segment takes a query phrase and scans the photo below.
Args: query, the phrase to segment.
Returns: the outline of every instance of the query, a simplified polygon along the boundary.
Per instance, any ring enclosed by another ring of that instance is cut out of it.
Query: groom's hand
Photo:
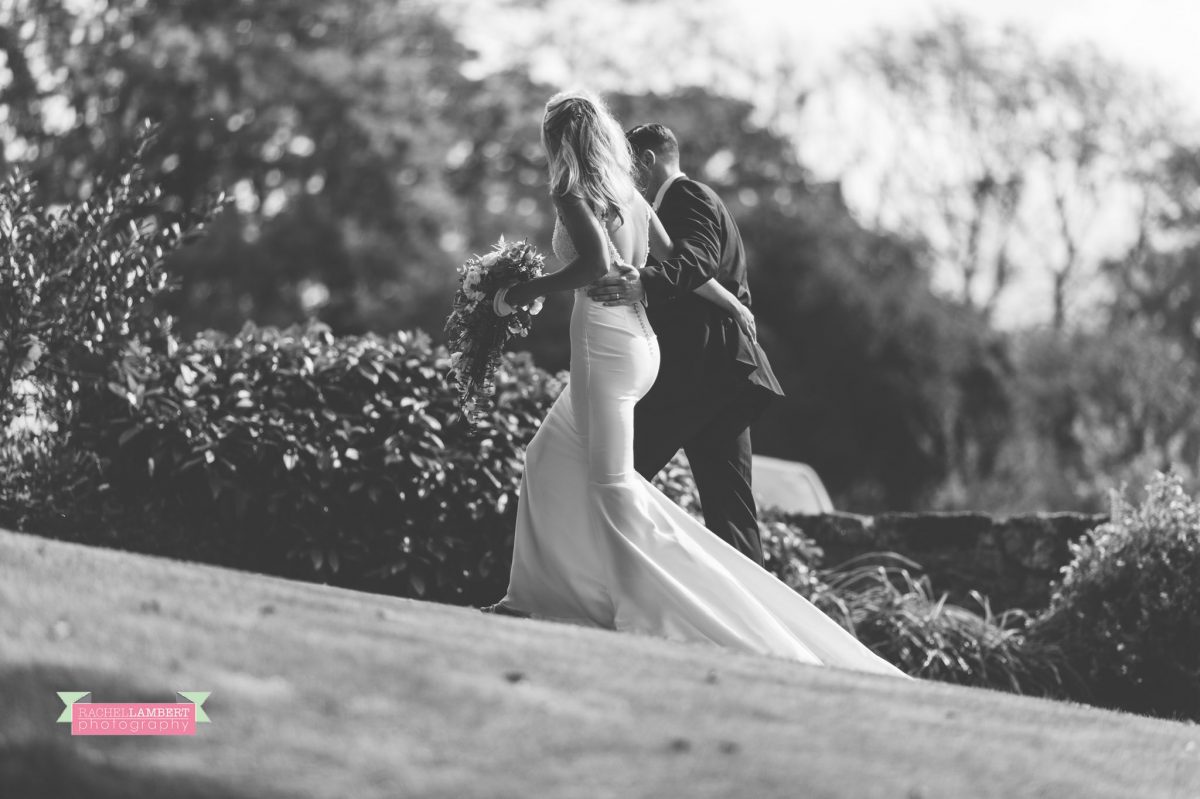
[[[590,298],[607,306],[612,306],[624,304],[634,304],[643,302],[645,297],[645,290],[638,270],[630,265],[622,264],[622,274],[602,278],[591,285],[587,291]]]
[[[734,314],[734,318],[742,332],[751,342],[756,341],[757,336],[756,327],[756,321],[752,311],[747,307],[739,302],[736,306]]]

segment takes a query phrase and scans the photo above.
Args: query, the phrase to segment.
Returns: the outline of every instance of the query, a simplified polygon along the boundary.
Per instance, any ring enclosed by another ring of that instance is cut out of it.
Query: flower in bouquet
[[[543,307],[541,298],[505,317],[496,314],[493,305],[495,294],[503,287],[544,275],[544,257],[528,241],[508,242],[502,236],[491,252],[483,256],[472,256],[458,269],[459,283],[452,310],[446,322],[447,346],[450,353],[450,378],[457,388],[465,419],[473,429],[487,416],[494,403],[496,373],[501,364],[505,347],[512,338],[526,336],[531,328],[533,319]]]

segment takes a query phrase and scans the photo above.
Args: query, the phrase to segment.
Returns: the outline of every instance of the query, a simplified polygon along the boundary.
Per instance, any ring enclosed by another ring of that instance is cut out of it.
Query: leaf
[[[497,478],[489,468],[484,467],[481,471],[488,480],[498,490],[503,488],[503,485]]]
[[[118,437],[118,446],[123,447],[141,432],[143,428],[142,424],[138,424],[126,430]]]

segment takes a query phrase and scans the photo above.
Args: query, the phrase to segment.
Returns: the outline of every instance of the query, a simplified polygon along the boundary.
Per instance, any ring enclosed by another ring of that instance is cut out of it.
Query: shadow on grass
[[[51,797],[58,799],[125,799],[137,796],[169,796],[187,799],[233,799],[284,796],[265,792],[262,785],[239,787],[206,773],[220,764],[198,762],[186,770],[153,768],[147,756],[197,742],[189,736],[71,736],[70,724],[56,722],[64,707],[56,692],[87,689],[95,702],[174,702],[174,693],[165,693],[160,687],[151,689],[104,671],[53,666],[0,666],[0,796],[16,799]]]

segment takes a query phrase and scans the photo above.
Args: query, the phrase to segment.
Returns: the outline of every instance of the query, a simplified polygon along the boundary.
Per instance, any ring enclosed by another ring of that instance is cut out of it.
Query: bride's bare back
[[[661,258],[670,253],[672,244],[661,223],[647,202],[640,195],[636,195],[620,208],[620,219],[614,213],[608,220],[595,220],[607,234],[622,263],[629,264],[639,268],[645,265],[649,254]],[[555,226],[552,243],[554,251],[563,262],[569,262],[578,256],[578,249],[560,213]]]

